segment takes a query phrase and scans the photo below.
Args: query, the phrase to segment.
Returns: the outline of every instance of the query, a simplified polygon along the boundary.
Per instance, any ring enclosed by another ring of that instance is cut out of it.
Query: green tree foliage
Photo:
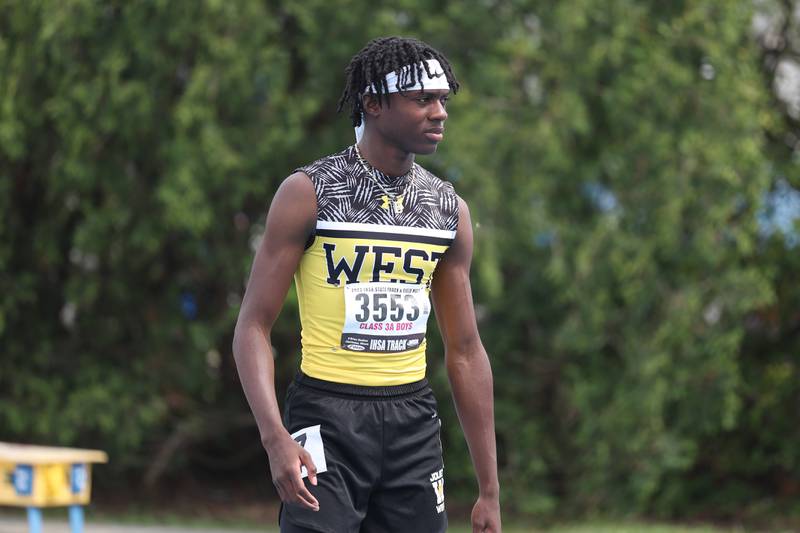
[[[777,174],[797,177],[797,159],[774,140],[799,131],[785,107],[774,98],[763,46],[752,34],[753,5],[702,0],[667,2],[616,0],[437,2],[331,2],[111,1],[2,1],[0,20],[0,278],[0,439],[99,446],[110,451],[114,467],[155,482],[166,469],[180,473],[196,449],[213,440],[220,455],[234,457],[249,446],[248,464],[265,464],[229,356],[232,331],[266,208],[280,181],[297,166],[353,142],[348,119],[334,114],[347,60],[371,37],[389,34],[412,35],[433,43],[451,58],[463,88],[450,107],[446,144],[423,164],[450,180],[471,205],[476,237],[473,281],[480,326],[496,372],[497,425],[505,509],[539,516],[566,512],[683,514],[716,502],[709,487],[734,475],[743,480],[742,499],[757,492],[760,477],[777,472],[797,482],[797,448],[779,437],[797,429],[789,423],[797,397],[796,318],[788,319],[800,295],[791,281],[798,262],[779,235],[765,240],[757,231],[760,202]],[[474,493],[469,457],[452,408],[448,406],[441,348],[432,342],[429,372],[441,395],[449,495],[457,499]],[[299,339],[296,302],[292,293],[273,334],[281,389],[296,369]],[[754,441],[760,454],[748,461]]]
[[[136,454],[158,443],[177,420],[222,409],[231,402],[229,351],[228,346],[256,229],[251,221],[260,215],[279,176],[313,106],[293,104],[291,50],[279,45],[281,21],[259,3],[191,2],[18,2],[2,14],[2,145],[4,270],[2,387],[6,392],[0,412],[0,432],[29,440],[102,445],[110,450],[116,466],[140,464]]]
[[[758,65],[758,50],[747,35],[752,12],[746,6],[715,2],[654,3],[586,1],[534,8],[525,18],[511,12],[504,38],[495,41],[490,60],[474,64],[493,73],[492,87],[480,87],[454,127],[447,153],[463,172],[465,196],[480,198],[478,255],[488,248],[489,258],[478,258],[482,302],[487,308],[486,329],[487,343],[495,354],[506,490],[514,508],[526,512],[548,512],[565,502],[591,512],[676,510],[687,503],[682,476],[696,464],[699,446],[709,437],[736,426],[742,402],[740,348],[747,314],[773,301],[769,279],[753,260],[757,247],[756,211],[769,179],[761,132],[770,113]]]
[[[758,265],[773,287],[775,299],[770,305],[750,314],[744,325],[745,335],[741,348],[742,385],[740,391],[742,410],[736,426],[703,444],[701,465],[704,476],[696,478],[690,489],[696,493],[706,491],[715,480],[727,480],[716,499],[721,506],[735,507],[744,503],[759,502],[765,514],[786,511],[787,504],[795,506],[800,488],[800,451],[795,444],[800,437],[797,421],[800,381],[798,354],[800,350],[800,290],[796,281],[800,260],[798,249],[800,242],[797,207],[800,202],[800,83],[790,75],[800,75],[800,4],[794,0],[758,2],[754,30],[762,51],[762,69],[765,87],[771,93],[773,107],[780,112],[770,116],[764,127],[767,141],[765,149],[771,164],[771,182],[762,215],[765,222],[758,257]]]

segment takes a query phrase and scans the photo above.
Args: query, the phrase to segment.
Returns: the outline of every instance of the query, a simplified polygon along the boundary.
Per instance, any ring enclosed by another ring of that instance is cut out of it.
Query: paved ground
[[[134,525],[118,525],[88,522],[84,525],[84,533],[276,533],[274,529],[248,530],[237,529],[233,530],[195,528],[190,529],[178,527],[144,526]],[[10,518],[0,518],[0,533],[29,533],[27,522],[24,518],[17,519]],[[43,524],[42,533],[71,533],[66,521],[50,520],[46,519]]]

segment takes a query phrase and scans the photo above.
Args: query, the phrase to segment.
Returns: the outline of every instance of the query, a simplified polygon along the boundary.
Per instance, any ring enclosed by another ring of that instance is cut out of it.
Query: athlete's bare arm
[[[233,352],[237,368],[246,397],[257,422],[263,445],[268,455],[272,478],[282,502],[297,504],[318,511],[319,503],[306,488],[301,478],[301,464],[308,469],[310,482],[316,485],[316,470],[309,454],[293,440],[282,424],[274,387],[274,365],[270,339],[271,329],[279,313],[304,250],[308,238],[315,226],[316,218],[316,200],[313,184],[304,173],[295,173],[287,178],[279,188],[269,209],[263,238],[255,257],[234,334]]]
[[[459,197],[459,222],[455,240],[437,266],[433,279],[432,296],[437,320],[445,345],[446,366],[458,415],[469,447],[479,484],[479,497],[472,511],[473,532],[499,533],[501,529],[494,421],[492,373],[488,357],[479,337],[473,305],[469,275],[473,244],[472,227],[468,208],[465,202]]]

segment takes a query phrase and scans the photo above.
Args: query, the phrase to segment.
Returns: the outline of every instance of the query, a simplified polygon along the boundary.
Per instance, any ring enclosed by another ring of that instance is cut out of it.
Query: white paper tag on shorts
[[[320,430],[321,425],[316,425],[301,429],[292,434],[291,437],[296,441],[310,454],[318,474],[327,471],[327,466],[325,458],[324,448]],[[305,466],[301,466],[301,478],[305,478],[308,474]]]

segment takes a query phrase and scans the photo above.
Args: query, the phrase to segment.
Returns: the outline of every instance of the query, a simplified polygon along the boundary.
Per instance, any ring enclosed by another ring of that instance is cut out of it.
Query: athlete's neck
[[[414,153],[406,152],[396,147],[385,143],[381,143],[374,141],[372,137],[365,135],[358,144],[358,149],[363,157],[370,165],[384,174],[393,177],[398,177],[406,174],[411,170],[415,157]]]

